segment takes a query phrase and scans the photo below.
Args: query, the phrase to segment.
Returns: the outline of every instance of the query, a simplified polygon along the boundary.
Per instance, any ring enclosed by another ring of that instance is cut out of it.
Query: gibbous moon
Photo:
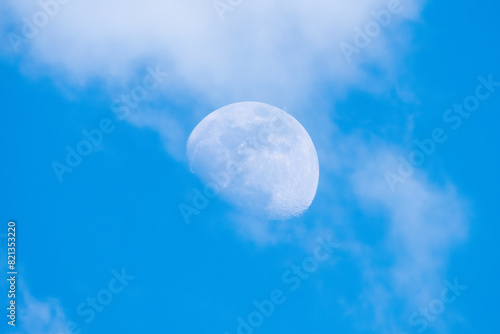
[[[228,201],[258,216],[279,220],[285,220],[302,214],[309,208],[316,194],[319,176],[319,166],[317,154],[313,143],[307,132],[297,120],[283,110],[267,104],[255,102],[242,102],[229,105],[212,112],[198,124],[189,137],[187,144],[187,154],[192,172],[199,176],[210,191],[221,196]]]

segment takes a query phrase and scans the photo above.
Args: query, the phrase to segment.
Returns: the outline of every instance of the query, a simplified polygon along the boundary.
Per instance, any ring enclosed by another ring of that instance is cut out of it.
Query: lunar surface
[[[212,112],[198,124],[189,137],[187,144],[187,154],[192,172],[199,176],[208,189],[248,212],[271,219],[284,220],[303,214],[310,206],[316,194],[319,176],[319,167],[317,154],[313,143],[307,132],[297,120],[283,110],[267,104],[255,102],[242,102],[229,105]]]

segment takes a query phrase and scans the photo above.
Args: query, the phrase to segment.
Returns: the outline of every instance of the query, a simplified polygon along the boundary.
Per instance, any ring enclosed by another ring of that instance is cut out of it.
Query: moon
[[[206,116],[195,128],[190,135],[187,142],[187,155],[191,169],[205,184],[205,190],[214,195],[219,195],[229,202],[255,215],[277,220],[285,220],[302,215],[310,206],[315,196],[319,178],[319,165],[316,150],[308,133],[298,121],[283,110],[267,104],[256,102],[240,102],[223,107]]]

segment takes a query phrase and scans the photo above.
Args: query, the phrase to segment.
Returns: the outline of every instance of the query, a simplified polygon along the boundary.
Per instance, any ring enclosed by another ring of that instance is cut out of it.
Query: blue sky
[[[85,1],[73,1],[48,8],[54,15],[18,49],[13,48],[12,35],[23,36],[23,18],[32,19],[42,5],[31,1],[4,1],[0,7],[2,38],[0,52],[2,188],[0,246],[5,259],[7,222],[13,218],[17,223],[18,311],[17,327],[8,326],[3,314],[0,332],[22,334],[171,332],[176,333],[247,333],[238,324],[258,310],[253,301],[272,300],[272,292],[282,292],[281,302],[260,326],[250,326],[253,333],[494,333],[500,325],[497,314],[499,263],[497,250],[500,151],[496,134],[500,121],[500,87],[483,85],[485,79],[500,83],[498,4],[492,1],[473,4],[465,2],[401,2],[390,23],[347,60],[340,46],[343,42],[354,46],[356,28],[365,29],[376,13],[396,4],[380,0],[352,2],[244,1],[228,10],[216,9],[212,1]],[[255,220],[217,197],[186,225],[177,206],[193,201],[193,189],[203,189],[204,185],[189,169],[184,147],[190,132],[209,112],[238,101],[261,101],[284,109],[304,125],[316,146],[321,170],[317,196],[305,215],[281,223]],[[400,156],[406,159],[419,148],[414,142],[429,139],[437,128],[447,137],[411,174],[391,186],[386,175],[398,172]],[[56,176],[54,161],[66,165],[67,148],[76,149],[90,130],[101,129],[102,138],[72,171]],[[116,108],[125,106],[120,96],[136,91],[154,71],[159,80],[123,118]],[[458,125],[457,114],[446,111],[476,94],[478,85],[487,97]],[[319,246],[328,257],[303,279],[291,269],[309,261]],[[8,305],[6,280],[0,282],[2,305]],[[91,298],[107,302],[92,311]],[[430,306],[439,312],[422,316]],[[6,260],[1,260],[0,269],[6,274]],[[329,242],[335,245],[331,254],[327,252]],[[466,286],[454,290],[449,285]]]

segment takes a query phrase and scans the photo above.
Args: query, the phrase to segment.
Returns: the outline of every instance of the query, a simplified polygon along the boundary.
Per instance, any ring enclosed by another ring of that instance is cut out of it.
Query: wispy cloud
[[[375,313],[382,315],[381,324],[387,324],[387,318],[400,316],[404,309],[399,309],[400,315],[393,314],[397,301],[403,299],[407,308],[414,308],[428,304],[442,287],[448,261],[454,247],[467,239],[469,211],[467,201],[461,198],[451,183],[436,184],[429,181],[425,172],[420,171],[396,192],[392,192],[385,183],[383,175],[384,168],[396,165],[395,152],[388,149],[381,148],[361,157],[362,161],[358,161],[358,166],[352,176],[352,185],[361,207],[374,217],[374,221],[381,221],[377,217],[383,217],[385,234],[384,240],[380,244],[366,245],[375,255],[365,262],[365,277],[368,283],[367,288]],[[405,329],[408,323],[398,324]]]
[[[19,334],[41,334],[64,333],[69,333],[68,328],[72,323],[67,318],[63,308],[59,300],[54,298],[48,298],[44,300],[38,299],[30,294],[25,284],[21,284],[21,298],[18,298],[18,317],[14,333]]]
[[[185,144],[189,135],[185,130],[185,125],[180,123],[177,119],[171,116],[166,113],[153,110],[143,110],[139,113],[132,114],[128,117],[127,121],[136,126],[142,128],[146,128],[156,132],[159,134],[166,150],[173,158],[179,161],[186,161],[185,152]]]

